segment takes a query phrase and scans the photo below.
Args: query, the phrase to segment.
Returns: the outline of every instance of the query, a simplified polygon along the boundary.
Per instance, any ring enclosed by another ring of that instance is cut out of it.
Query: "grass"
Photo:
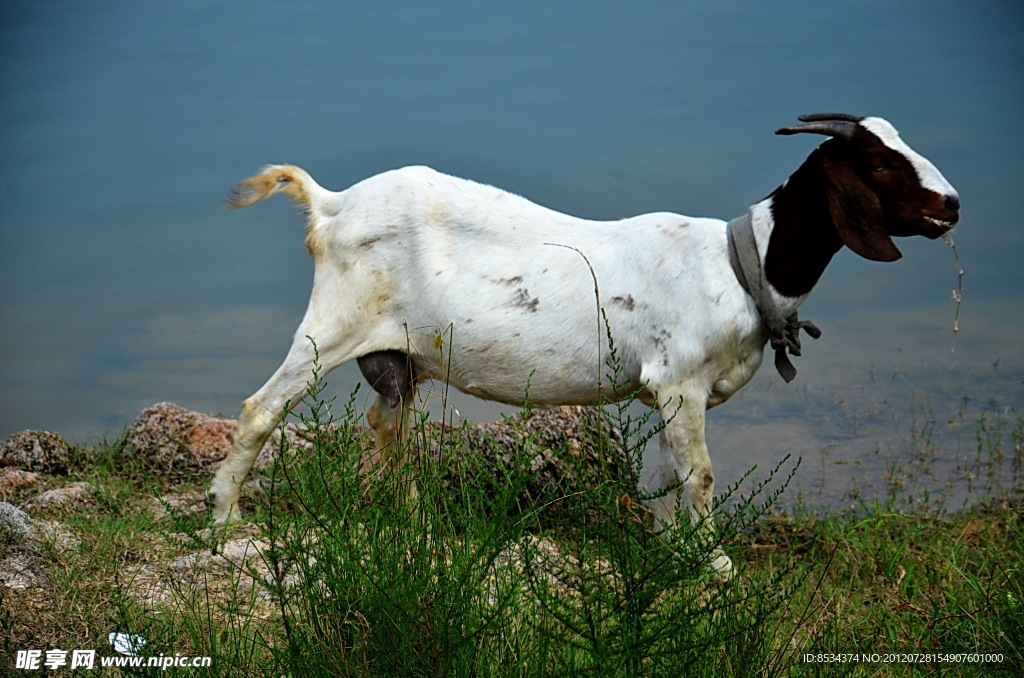
[[[251,501],[252,524],[207,530],[205,516],[171,511],[159,518],[138,499],[195,490],[208,482],[206,476],[167,479],[115,441],[74,455],[71,477],[94,486],[89,504],[48,514],[78,534],[81,546],[68,548],[0,533],[0,556],[20,556],[48,580],[43,586],[0,590],[0,672],[33,675],[13,668],[17,649],[92,648],[110,656],[107,634],[115,631],[143,636],[148,655],[210,656],[211,668],[169,668],[168,675],[277,676],[594,676],[1019,675],[1024,671],[1024,524],[1020,501],[1021,416],[1015,410],[993,410],[976,421],[975,477],[992,491],[966,509],[951,511],[921,499],[912,479],[925,476],[936,458],[927,409],[914,404],[906,443],[914,452],[911,479],[890,480],[883,495],[844,511],[774,510],[797,462],[785,462],[741,496],[736,484],[722,493],[710,525],[682,519],[667,540],[658,534],[636,484],[636,459],[652,434],[649,425],[628,415],[628,402],[596,413],[585,443],[604,451],[585,488],[556,484],[537,489],[529,465],[532,438],[524,429],[521,453],[505,466],[456,448],[417,469],[420,499],[413,507],[388,475],[362,472],[355,394],[346,402],[325,401],[317,374],[303,418],[313,451],[286,450],[266,473],[263,495]],[[717,584],[707,565],[724,548],[740,569],[738,580]],[[1009,464],[1011,483],[993,470]],[[622,439],[606,434],[608,422],[623,433]],[[444,446],[460,446],[458,436],[446,436]]]

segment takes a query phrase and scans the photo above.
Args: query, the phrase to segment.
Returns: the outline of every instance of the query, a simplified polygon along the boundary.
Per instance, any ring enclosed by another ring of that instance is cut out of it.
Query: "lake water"
[[[900,0],[738,2],[308,2],[5,2],[0,9],[0,319],[0,437],[27,428],[55,430],[75,441],[117,436],[142,408],[160,400],[227,416],[278,366],[304,309],[313,267],[303,248],[301,220],[283,200],[232,213],[220,206],[229,187],[267,162],[291,162],[307,168],[322,184],[337,190],[382,170],[417,163],[506,188],[556,209],[595,219],[666,210],[696,216],[735,217],[782,182],[821,139],[772,135],[802,113],[837,110],[889,118],[911,145],[935,162],[961,193],[964,214],[954,236],[965,273],[955,353],[951,350],[956,274],[953,252],[940,241],[901,241],[904,260],[884,266],[843,251],[800,313],[823,328],[826,336],[806,347],[797,381],[785,386],[768,364],[744,392],[709,415],[709,444],[722,484],[754,463],[770,465],[788,451],[806,458],[797,481],[800,491],[835,501],[852,486],[876,486],[912,458],[921,435],[933,442],[936,467],[953,475],[935,480],[937,492],[964,493],[957,457],[975,457],[977,420],[1012,422],[1024,402],[1021,193],[1024,188],[1024,135],[1021,131],[1024,4],[1002,0],[912,2]],[[460,411],[477,421],[495,416],[501,409],[455,395]],[[348,393],[359,378],[353,365],[330,375],[333,392]],[[1013,446],[1010,423],[1000,439]]]

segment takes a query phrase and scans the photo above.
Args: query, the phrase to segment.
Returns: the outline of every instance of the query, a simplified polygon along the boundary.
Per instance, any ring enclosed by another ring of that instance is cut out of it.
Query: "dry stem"
[[[952,290],[952,296],[956,303],[952,330],[953,336],[951,348],[951,352],[955,352],[957,338],[959,317],[963,288],[963,279],[964,271],[961,265],[955,243],[950,235],[946,233],[943,237],[944,242],[952,249],[954,256],[957,273],[957,287]]]

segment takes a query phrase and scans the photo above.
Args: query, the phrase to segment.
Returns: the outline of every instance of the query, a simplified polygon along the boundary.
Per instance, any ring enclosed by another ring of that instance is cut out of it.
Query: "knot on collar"
[[[770,343],[775,352],[775,367],[786,382],[792,381],[798,373],[788,356],[801,356],[800,329],[804,330],[812,339],[818,339],[823,332],[810,321],[800,321],[796,312],[784,319],[771,293],[758,250],[749,213],[728,223],[727,230],[729,260],[738,281],[753,299],[761,317],[768,330]]]
[[[816,339],[820,338],[822,331],[811,321],[799,321],[796,311],[786,319],[781,334],[775,335],[772,328],[770,328],[770,343],[775,352],[775,367],[786,382],[790,382],[795,378],[797,371],[786,352],[793,356],[802,356],[799,332],[802,328],[811,338]]]

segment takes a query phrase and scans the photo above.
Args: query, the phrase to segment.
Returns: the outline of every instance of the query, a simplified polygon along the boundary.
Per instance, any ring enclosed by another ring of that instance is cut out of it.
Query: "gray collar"
[[[801,356],[799,330],[803,329],[814,339],[821,337],[821,331],[811,322],[799,321],[797,311],[784,319],[771,293],[770,284],[766,279],[749,213],[728,223],[727,230],[729,261],[740,284],[753,299],[769,334],[769,339],[775,352],[775,366],[784,380],[788,383],[795,378],[797,371],[786,352],[794,356]]]

